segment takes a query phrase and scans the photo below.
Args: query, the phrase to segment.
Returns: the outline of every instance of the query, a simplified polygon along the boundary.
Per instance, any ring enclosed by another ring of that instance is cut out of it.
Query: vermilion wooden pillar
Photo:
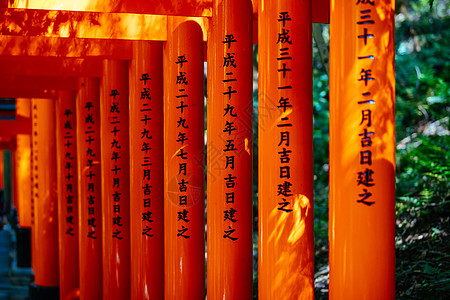
[[[102,192],[103,258],[103,299],[130,299],[130,206],[129,183],[129,165],[128,86],[128,61],[112,60],[105,60],[103,66],[103,75],[101,89],[100,110],[101,162]]]
[[[165,171],[164,179],[165,247],[165,299],[203,299],[205,294],[205,255],[204,182],[204,101],[203,44],[201,27],[193,21],[184,22],[176,26],[175,21],[171,20],[169,24],[168,40],[164,50],[164,160]]]
[[[34,294],[49,296],[45,299],[51,299],[58,294],[59,277],[58,264],[58,214],[57,191],[56,156],[55,113],[55,100],[51,99],[32,99],[33,127],[32,141],[33,145],[32,153],[33,157],[34,193],[34,228],[32,229],[34,237],[34,246],[32,250],[34,253],[34,260],[33,267],[35,275],[35,284],[31,291],[32,299]]]
[[[259,32],[258,36],[259,64],[259,111],[258,115],[259,145],[259,260],[258,270],[259,299],[314,299],[313,240],[313,155],[312,62],[311,1],[279,1],[261,0],[259,7]]]
[[[100,78],[81,78],[79,82],[79,89],[76,106],[77,126],[78,189],[79,198],[79,244],[80,300],[93,300],[102,299],[102,272],[102,206],[101,183],[101,175],[100,160],[101,156],[100,145]]]
[[[330,212],[329,230],[330,246],[330,299],[395,299],[395,133],[394,110],[395,88],[394,59],[394,1],[389,0],[369,1],[346,1],[332,0],[331,5],[330,62]]]
[[[28,133],[16,134],[16,148],[14,152],[14,185],[15,205],[17,209],[17,213],[19,225],[16,232],[17,236],[17,267],[31,267],[31,201],[32,195],[31,188],[31,125]],[[31,99],[16,98],[16,120],[22,118],[31,119]]]
[[[252,1],[242,0],[213,1],[213,12],[208,39],[208,83],[207,124],[208,128],[207,171],[207,207],[208,229],[207,244],[208,258],[207,286],[208,299],[252,299],[252,142],[252,120],[253,116],[252,91]]]
[[[19,223],[21,228],[31,228],[31,171],[31,134],[18,134],[16,137],[16,142],[17,144],[15,158],[15,177],[16,181],[15,185],[16,187],[15,191],[17,202]],[[27,118],[31,118],[31,99],[17,98],[16,101],[16,116]]]
[[[145,299],[164,299],[164,188],[163,155],[163,64],[162,43],[138,41],[133,44],[133,58],[130,71],[130,191],[131,201],[130,205],[131,251],[131,298],[136,300]]]
[[[56,115],[55,113],[56,125],[57,159],[58,191],[58,212],[59,234],[59,270],[60,278],[59,282],[60,290],[60,300],[79,298],[79,226],[78,203],[77,149],[76,130],[76,91],[59,91],[56,103]]]

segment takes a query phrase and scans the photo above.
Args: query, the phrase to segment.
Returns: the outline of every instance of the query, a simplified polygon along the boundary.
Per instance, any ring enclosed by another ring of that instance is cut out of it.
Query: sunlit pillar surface
[[[56,103],[56,132],[57,154],[58,196],[59,249],[60,299],[72,299],[79,296],[79,227],[78,210],[77,169],[76,114],[76,91],[59,91]]]
[[[395,133],[394,110],[395,85],[394,62],[394,1],[386,0],[372,0],[344,1],[332,0],[331,5],[330,60],[330,175],[329,229],[330,249],[330,299],[395,299],[395,244],[394,239],[395,219]]]
[[[311,1],[279,1],[261,0],[259,7],[259,98],[258,126],[259,138],[259,252],[258,279],[260,299],[314,299],[313,241],[313,155],[312,136],[313,132],[312,85],[312,60]]]
[[[34,176],[33,184],[35,185],[34,211],[35,212],[33,234],[35,239],[33,251],[35,252],[33,257],[35,260],[33,265],[35,276],[35,284],[39,287],[57,287],[59,283],[58,258],[58,220],[57,185],[56,156],[55,113],[55,100],[51,99],[32,99],[33,129],[32,138],[33,148],[32,152],[33,158],[33,168],[32,172]]]
[[[100,152],[100,78],[81,78],[79,84],[80,88],[78,94],[76,106],[77,126],[77,142],[78,174],[79,209],[79,262],[80,266],[79,270],[80,274],[80,300],[93,300],[102,299],[102,210]]]
[[[17,267],[31,267],[31,203],[32,199],[31,172],[31,99],[16,98],[16,121],[23,118],[29,122],[28,132],[21,133],[16,135],[16,148],[14,152],[14,167],[13,174],[14,178],[13,182],[14,186],[14,204],[17,210],[18,223],[18,227],[16,231],[17,245]]]
[[[16,139],[17,145],[16,149],[15,172],[16,186],[15,190],[17,202],[19,225],[23,228],[31,228],[31,149],[31,134],[17,134]],[[16,116],[27,118],[31,118],[31,99],[16,98]]]
[[[205,257],[204,178],[204,95],[203,52],[202,29],[197,23],[190,21],[178,25],[170,24],[168,39],[164,49],[164,117],[164,161],[165,171],[164,178],[165,248],[165,299],[203,299],[205,295]]]
[[[164,200],[163,155],[163,68],[162,43],[151,43],[142,41],[133,43],[133,58],[130,71],[130,191],[131,201],[130,205],[131,251],[131,293],[132,299],[164,299]]]
[[[208,40],[208,62],[207,145],[207,197],[208,237],[207,282],[208,299],[252,299],[252,147],[252,120],[253,116],[252,95],[252,3],[247,0],[213,1],[213,13]]]
[[[129,167],[128,100],[128,61],[105,60],[103,66],[103,74],[101,90],[100,108],[101,124],[100,130],[101,142],[101,159],[103,235],[103,299],[130,299],[130,227]]]

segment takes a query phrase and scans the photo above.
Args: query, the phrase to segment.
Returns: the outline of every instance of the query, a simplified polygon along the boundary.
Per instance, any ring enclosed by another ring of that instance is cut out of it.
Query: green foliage
[[[313,109],[314,125],[313,129],[314,165],[314,223],[315,245],[315,271],[325,264],[327,264],[328,244],[328,171],[329,167],[328,163],[329,151],[329,93],[328,76],[325,71],[325,69],[320,67],[321,62],[317,51],[314,48],[313,59],[314,64],[313,79]]]
[[[397,158],[397,193],[398,197],[397,212],[399,218],[411,210],[427,215],[429,206],[444,205],[449,198],[449,187],[448,183],[449,171],[449,146],[448,117],[450,110],[450,91],[449,87],[450,77],[450,29],[450,19],[448,15],[440,16],[439,7],[430,10],[428,1],[412,1],[410,10],[396,17],[402,21],[397,22],[396,43],[396,76],[397,80],[396,117],[396,123],[398,145]],[[447,0],[439,3],[447,7]]]
[[[400,216],[412,208],[422,213],[428,213],[428,206],[444,205],[450,198],[449,180],[450,176],[449,159],[449,154],[450,136],[428,136],[418,135],[411,144],[407,145],[405,149],[398,151],[397,176],[397,193],[398,195],[397,212]]]
[[[396,29],[396,71],[397,93],[396,104],[397,156],[396,185],[397,200],[396,207],[397,231],[396,239],[397,251],[397,299],[445,299],[450,293],[450,245],[449,240],[450,192],[449,183],[450,167],[449,158],[450,138],[449,133],[450,91],[449,87],[450,79],[450,22],[448,1],[435,1],[433,5],[427,1],[409,1],[397,16]]]
[[[396,29],[396,70],[397,94],[396,105],[397,137],[401,139],[417,131],[418,127],[426,122],[437,120],[448,114],[449,100],[450,59],[450,20],[449,16],[439,17],[437,9],[430,11],[428,4],[423,1],[412,1],[411,5],[414,9],[397,16]]]

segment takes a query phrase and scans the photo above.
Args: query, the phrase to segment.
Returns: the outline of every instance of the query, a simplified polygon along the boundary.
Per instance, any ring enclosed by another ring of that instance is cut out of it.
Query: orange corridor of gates
[[[16,120],[0,120],[0,151],[14,151],[15,206],[18,210],[19,227],[31,229],[32,259],[35,281],[30,290],[30,299],[253,299],[254,281],[258,281],[258,299],[314,299],[314,253],[312,35],[313,23],[330,23],[330,193],[329,204],[330,276],[329,299],[393,299],[395,294],[394,209],[394,167],[395,133],[394,110],[395,80],[393,64],[394,0],[271,1],[267,0],[121,1],[16,0],[0,2],[0,98],[16,98]],[[253,117],[255,71],[253,67],[254,44],[258,44],[258,120]],[[253,177],[258,176],[258,211],[254,210]],[[258,224],[257,256],[254,247],[254,221]],[[254,123],[258,128],[258,146],[254,147]],[[256,148],[258,157],[257,175],[253,166]],[[256,256],[258,273],[253,272]],[[0,178],[4,174],[0,160]]]

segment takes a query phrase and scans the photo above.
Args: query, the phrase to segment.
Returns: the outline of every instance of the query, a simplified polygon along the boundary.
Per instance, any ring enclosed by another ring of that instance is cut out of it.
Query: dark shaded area
[[[14,232],[9,224],[0,230],[0,300],[29,300],[28,284],[32,281],[31,269],[17,268],[15,264],[16,262],[16,255],[15,251],[16,247],[16,241]]]

